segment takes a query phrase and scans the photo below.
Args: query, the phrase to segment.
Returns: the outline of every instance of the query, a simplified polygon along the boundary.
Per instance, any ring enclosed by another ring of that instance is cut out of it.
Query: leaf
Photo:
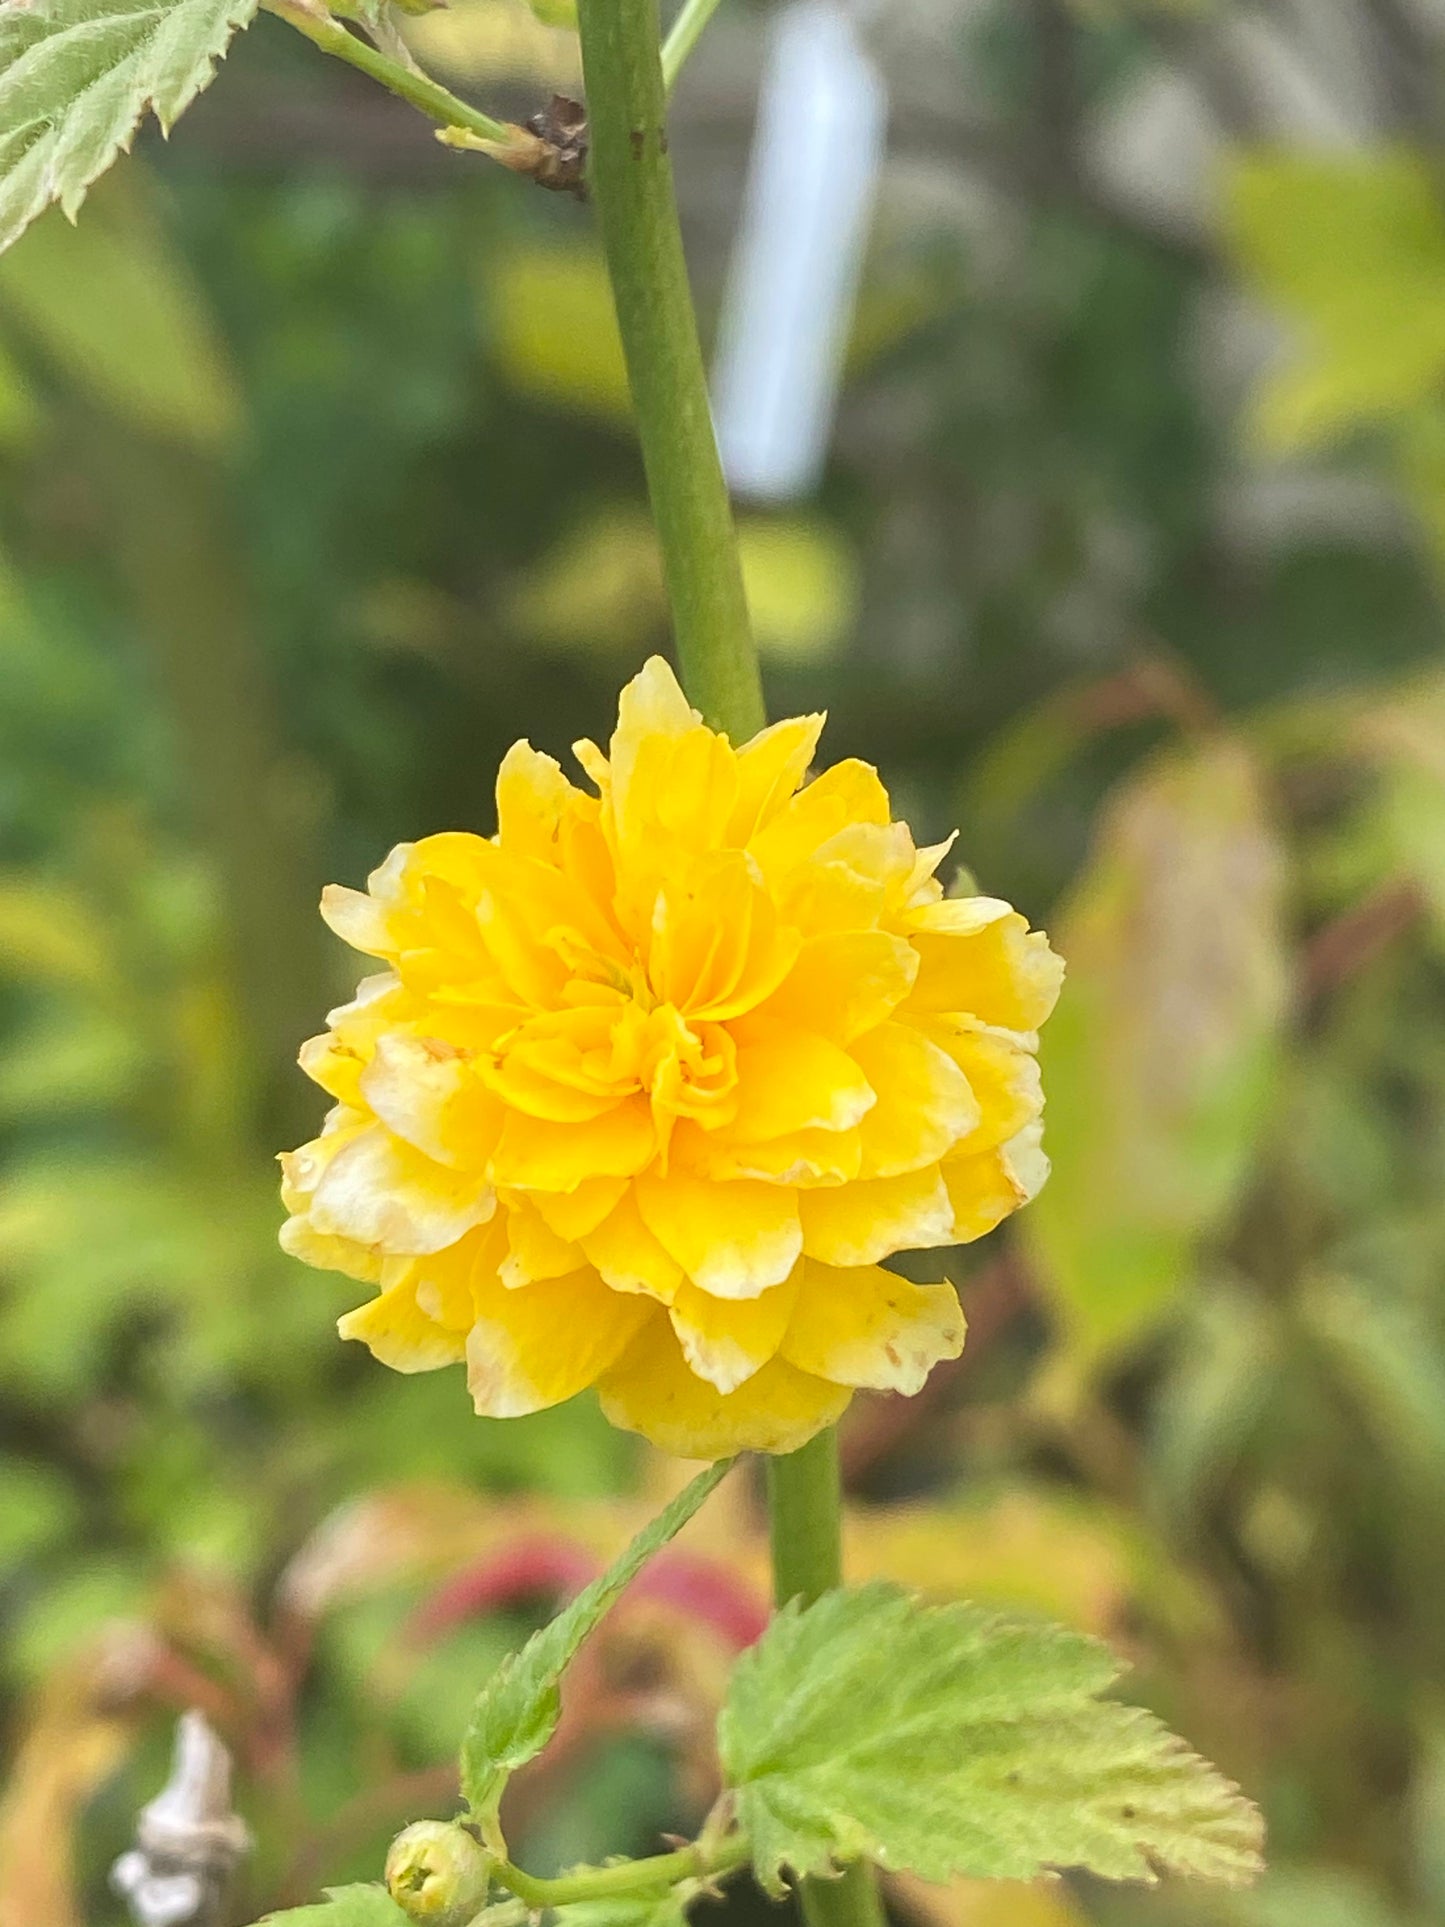
[[[152,111],[166,133],[210,79],[234,32],[250,23],[258,0],[56,0],[33,0],[0,8],[0,204],[0,249],[9,246],[52,201],[73,218],[91,184],[130,144],[146,111]]]
[[[635,1539],[611,1568],[579,1593],[575,1599],[501,1666],[479,1696],[461,1750],[462,1793],[476,1812],[493,1815],[509,1775],[543,1750],[560,1717],[560,1680],[583,1642],[653,1554],[679,1532],[729,1471],[732,1461],[719,1461],[697,1476]]]
[[[270,1927],[270,1923],[289,1923],[291,1927],[408,1927],[408,1917],[380,1885],[355,1884],[344,1887],[325,1889],[326,1899],[320,1903],[264,1916],[256,1927]]]
[[[964,1603],[927,1607],[891,1584],[830,1593],[804,1612],[788,1606],[738,1664],[719,1726],[720,1752],[761,1882],[776,1894],[783,1868],[805,1876],[860,1857],[939,1881],[957,1875],[1026,1880],[1050,1869],[1083,1868],[1108,1878],[1152,1880],[1160,1869],[1242,1884],[1260,1868],[1261,1822],[1239,1791],[1143,1710],[1099,1699],[1121,1668],[1100,1643],[1046,1624],[1010,1623]]]
[[[0,311],[13,318],[74,387],[140,428],[207,449],[220,446],[238,425],[240,407],[234,383],[205,302],[184,261],[147,209],[143,175],[133,168],[98,191],[83,224],[73,228],[56,214],[38,223],[23,247],[0,259]]]
[[[1402,151],[1367,155],[1254,154],[1236,163],[1226,196],[1226,234],[1252,287],[1298,328],[1297,353],[1262,391],[1257,425],[1268,444],[1284,449],[1316,444],[1342,429],[1411,411],[1434,394],[1445,365],[1445,224],[1429,164],[1418,155]]]
[[[559,1910],[560,1927],[685,1927],[687,1902],[695,1893],[697,1883],[684,1883],[663,1893],[640,1894],[576,1903]]]
[[[1057,1303],[1072,1369],[1086,1369],[1157,1322],[1189,1277],[1199,1245],[1223,1220],[1244,1181],[1273,1089],[1288,991],[1282,908],[1283,866],[1279,842],[1264,809],[1253,763],[1239,744],[1224,738],[1153,763],[1116,796],[1104,819],[1094,856],[1058,922],[1057,945],[1070,964],[1068,988],[1040,1043],[1053,1177],[1020,1224],[1031,1257]]]

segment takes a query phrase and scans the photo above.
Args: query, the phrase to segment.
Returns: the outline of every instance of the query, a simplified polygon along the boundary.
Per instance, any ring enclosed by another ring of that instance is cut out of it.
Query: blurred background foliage
[[[1051,926],[1072,975],[1044,1048],[1055,1180],[1009,1233],[949,1259],[971,1317],[969,1349],[912,1403],[859,1399],[845,1426],[854,1569],[1066,1616],[1131,1653],[1135,1687],[1266,1805],[1275,1868],[1245,1897],[899,1886],[896,1915],[919,1926],[1422,1927],[1445,1911],[1445,8],[1433,0],[900,0],[869,17],[893,98],[891,142],[829,473],[815,501],[742,515],[748,575],[775,713],[829,707],[828,753],[874,759],[924,837],[959,823],[970,873]],[[111,1927],[105,1870],[162,1774],[174,1711],[200,1703],[232,1742],[258,1847],[236,1917],[375,1870],[397,1824],[448,1805],[448,1761],[472,1683],[554,1598],[579,1584],[679,1474],[578,1406],[504,1425],[474,1420],[453,1374],[397,1379],[333,1337],[352,1289],[280,1256],[270,1153],[308,1134],[321,1107],[291,1060],[356,972],[313,915],[323,881],[357,882],[395,840],[450,825],[490,829],[490,774],[517,734],[552,752],[605,729],[616,688],[667,626],[591,215],[439,149],[409,112],[260,23],[179,133],[103,183],[74,231],[53,213],[0,265],[0,1612],[8,1783],[0,1813],[0,1924]],[[533,1866],[645,1846],[709,1801],[708,1709],[767,1600],[757,1493],[734,1480],[621,1609],[575,1681],[559,1745],[518,1783],[508,1828]],[[742,182],[768,9],[731,0],[680,88],[674,145],[704,321],[715,313]],[[577,77],[574,43],[511,0],[463,0],[408,27],[436,70],[517,115]]]

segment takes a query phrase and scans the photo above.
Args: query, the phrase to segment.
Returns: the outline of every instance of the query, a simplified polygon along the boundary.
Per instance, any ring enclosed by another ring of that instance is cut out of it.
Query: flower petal
[[[570,1241],[581,1240],[605,1220],[629,1189],[626,1178],[599,1178],[584,1179],[572,1192],[554,1194],[543,1192],[529,1194],[538,1211],[555,1234]]]
[[[636,1196],[643,1220],[668,1252],[700,1288],[724,1299],[750,1299],[783,1282],[801,1252],[802,1237],[796,1192],[787,1187],[752,1181],[718,1184],[675,1170],[664,1176],[647,1175],[637,1181]]]
[[[741,847],[777,814],[801,784],[815,751],[826,718],[821,713],[781,721],[759,732],[737,752],[737,797],[727,831],[728,845]]]
[[[438,1163],[473,1172],[484,1171],[502,1125],[502,1109],[477,1078],[471,1062],[454,1046],[437,1038],[389,1032],[377,1038],[373,1057],[357,1082],[362,1099],[393,1134]]]
[[[960,1355],[964,1340],[964,1319],[952,1284],[916,1285],[876,1266],[836,1269],[804,1260],[797,1302],[780,1354],[804,1371],[843,1385],[916,1394],[937,1362]]]
[[[906,1007],[910,1012],[967,1012],[989,1025],[1020,1032],[1035,1032],[1053,1009],[1062,983],[1064,966],[1041,932],[1030,932],[1026,919],[1001,900],[975,897],[949,900],[920,907],[909,914],[910,936],[920,956],[919,977]]]
[[[658,1311],[616,1365],[598,1382],[602,1409],[612,1423],[644,1435],[663,1450],[685,1458],[716,1458],[747,1450],[781,1453],[795,1450],[840,1416],[851,1395],[848,1389],[805,1374],[780,1358],[773,1358],[736,1391],[725,1395],[690,1371],[666,1315]]]
[[[958,1243],[972,1242],[995,1228],[1002,1220],[1035,1196],[1049,1174],[1049,1161],[1042,1149],[1042,1124],[1036,1120],[1005,1145],[986,1152],[946,1159],[940,1168],[954,1209],[953,1237]]]
[[[876,1102],[874,1091],[854,1059],[835,1044],[811,1031],[770,1028],[753,1042],[741,1044],[737,1054],[738,1109],[724,1136],[733,1143],[756,1143],[807,1130],[845,1131],[857,1124]]]
[[[774,1356],[787,1328],[797,1291],[795,1276],[754,1299],[741,1302],[719,1299],[686,1282],[682,1285],[668,1311],[671,1321],[689,1368],[724,1393],[735,1391]]]
[[[513,744],[504,757],[498,771],[496,790],[499,844],[510,853],[555,864],[561,824],[581,796],[565,776],[555,759],[539,752],[524,740]]]
[[[581,1245],[586,1256],[613,1290],[643,1294],[670,1305],[686,1278],[681,1266],[671,1257],[643,1221],[634,1193],[629,1189],[606,1220],[583,1237]]]
[[[645,1168],[656,1151],[656,1136],[649,1104],[641,1097],[627,1100],[600,1117],[580,1123],[560,1124],[513,1112],[507,1116],[492,1162],[492,1179],[497,1185],[544,1192],[570,1192],[594,1178],[631,1176]]]
[[[918,973],[918,956],[905,939],[880,930],[856,930],[814,937],[804,942],[792,970],[777,991],[756,1013],[759,1021],[804,1027],[844,1045],[885,1021],[909,995]]]
[[[960,1069],[939,1047],[909,1025],[891,1021],[855,1040],[850,1050],[877,1094],[878,1102],[859,1124],[863,1153],[860,1175],[866,1178],[897,1175],[934,1163],[980,1122],[980,1109]]]
[[[474,1279],[475,1319],[466,1343],[468,1387],[478,1414],[497,1418],[519,1416],[561,1403],[591,1385],[617,1358],[652,1311],[650,1300],[611,1292],[593,1270],[583,1269],[568,1276],[509,1291],[498,1280]]]
[[[418,1306],[415,1282],[409,1277],[338,1320],[337,1330],[343,1338],[361,1340],[381,1363],[403,1373],[423,1372],[458,1362],[466,1355],[464,1337],[431,1320]]]
[[[961,1068],[980,1106],[981,1121],[964,1142],[970,1154],[989,1149],[1019,1134],[1043,1109],[1043,1095],[1037,1058],[1019,1042],[1017,1033],[994,1031],[970,1019],[947,1017],[922,1022],[919,1026]]]
[[[511,1289],[521,1288],[533,1282],[564,1276],[581,1268],[584,1263],[583,1253],[576,1244],[558,1237],[529,1202],[520,1200],[503,1209],[508,1248],[507,1255],[502,1261],[499,1274],[504,1285]]]
[[[362,1132],[339,1150],[322,1175],[311,1200],[309,1218],[313,1231],[351,1240],[389,1254],[417,1254],[438,1251],[490,1217],[495,1209],[494,1191],[473,1172],[458,1172],[436,1163],[377,1124]]]
[[[939,1247],[953,1242],[954,1209],[937,1165],[929,1165],[918,1171],[892,1177],[801,1191],[799,1198],[805,1255],[828,1265],[851,1267],[874,1264],[901,1250]]]

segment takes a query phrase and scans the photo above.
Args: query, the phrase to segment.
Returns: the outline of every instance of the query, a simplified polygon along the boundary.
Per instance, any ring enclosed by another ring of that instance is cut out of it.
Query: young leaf
[[[0,7],[0,249],[9,245],[54,200],[73,218],[92,182],[127,148],[148,108],[166,132],[210,79],[234,32],[250,23],[258,0],[80,0],[34,0]]]
[[[1152,1880],[1160,1868],[1240,1885],[1260,1870],[1261,1822],[1240,1792],[1145,1712],[1099,1698],[1121,1669],[1106,1647],[1059,1627],[1002,1621],[969,1604],[925,1606],[894,1586],[880,1583],[826,1595],[808,1610],[785,1609],[737,1664],[719,1726],[720,1752],[760,1881],[777,1893],[784,1866],[803,1876],[861,1857],[940,1881],[956,1875],[1027,1880],[1048,1869],[1081,1868],[1115,1879]]]
[[[323,1927],[408,1927],[408,1918],[381,1886],[359,1884],[326,1889],[326,1898],[320,1903],[265,1916],[257,1927]]]
[[[559,1927],[685,1927],[687,1902],[696,1891],[697,1882],[684,1884],[661,1894],[656,1893],[621,1896],[572,1904],[559,1911]]]
[[[554,1732],[560,1712],[560,1679],[579,1647],[650,1557],[686,1524],[729,1469],[731,1461],[719,1461],[694,1479],[635,1539],[610,1570],[586,1587],[563,1611],[530,1638],[520,1651],[504,1662],[478,1697],[461,1750],[461,1786],[474,1811],[493,1814],[509,1774],[538,1754]]]

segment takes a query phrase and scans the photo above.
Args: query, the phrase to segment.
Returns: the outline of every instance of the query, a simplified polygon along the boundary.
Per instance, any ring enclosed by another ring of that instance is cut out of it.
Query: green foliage
[[[0,21],[0,242],[6,248],[53,201],[73,218],[91,184],[131,142],[145,113],[152,112],[166,132],[211,78],[235,31],[249,24],[258,0],[154,0],[139,9],[127,0],[35,0],[33,5],[7,7]]]
[[[937,1880],[957,1875],[1027,1880],[1051,1868],[1084,1868],[1115,1879],[1152,1879],[1158,1869],[1241,1883],[1259,1872],[1262,1835],[1258,1815],[1237,1790],[1144,1712],[1098,1698],[1121,1670],[1107,1648],[1059,1628],[1002,1621],[967,1605],[926,1606],[890,1584],[828,1594],[808,1609],[787,1608],[737,1666],[719,1727],[722,1761],[761,1880],[776,1893],[784,1867],[801,1876],[861,1857]]]
[[[493,1816],[509,1775],[537,1755],[551,1737],[561,1713],[560,1680],[584,1640],[651,1557],[683,1528],[730,1469],[731,1461],[720,1461],[696,1477],[634,1540],[618,1560],[527,1642],[520,1652],[506,1660],[479,1696],[462,1746],[461,1789],[474,1811]]]
[[[1265,389],[1259,404],[1259,430],[1274,447],[1311,446],[1362,422],[1411,410],[1433,394],[1445,365],[1445,220],[1430,163],[1414,152],[1359,155],[1254,154],[1240,157],[1231,169],[1226,233],[1252,286],[1296,326],[1299,341],[1292,363]]]
[[[269,1923],[290,1923],[292,1927],[407,1927],[408,1918],[381,1886],[356,1884],[326,1890],[326,1899],[320,1903],[265,1916],[257,1927],[268,1927]]]
[[[687,1917],[687,1904],[694,1890],[694,1883],[684,1883],[662,1894],[634,1895],[574,1903],[558,1911],[558,1918],[563,1927],[683,1927]]]
[[[237,427],[240,411],[234,380],[192,275],[151,213],[132,167],[114,178],[88,205],[84,222],[71,226],[56,212],[35,227],[24,247],[0,259],[0,318],[12,321],[76,386],[138,428],[211,449],[225,442]]]
[[[1219,1225],[1237,1196],[1269,1105],[1286,1004],[1282,850],[1263,803],[1258,770],[1242,744],[1223,738],[1149,766],[1114,795],[1101,827],[1096,851],[1056,924],[1056,941],[1069,966],[1067,990],[1041,1041],[1054,1177],[1022,1221],[1023,1235],[1057,1301],[1074,1360],[1085,1366],[1154,1325],[1187,1280],[1202,1239]]]

